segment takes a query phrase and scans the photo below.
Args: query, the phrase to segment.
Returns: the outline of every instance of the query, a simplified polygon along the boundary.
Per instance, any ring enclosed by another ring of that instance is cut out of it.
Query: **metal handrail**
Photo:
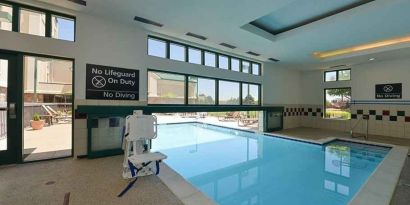
[[[368,117],[364,117],[360,119],[359,119],[353,127],[351,127],[350,134],[352,138],[353,138],[364,137],[365,140],[368,140],[368,135],[369,131],[368,127],[369,119]],[[364,136],[357,136],[355,137],[354,134],[354,130],[360,122],[362,122],[364,119],[366,123],[366,132]]]

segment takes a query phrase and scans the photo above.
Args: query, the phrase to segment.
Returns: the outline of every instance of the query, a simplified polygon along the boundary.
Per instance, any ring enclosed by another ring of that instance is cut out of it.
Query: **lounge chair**
[[[51,120],[55,119],[54,120],[58,123],[61,120],[67,121],[71,121],[71,116],[70,116],[67,114],[60,113],[51,108],[50,106],[42,105],[42,108],[46,111],[48,115],[46,116],[51,116]]]
[[[249,117],[246,115],[240,115],[240,118],[238,120],[238,126],[246,126],[254,124],[258,122],[258,118],[254,117]]]
[[[240,112],[226,112],[224,116],[219,116],[218,119],[220,121],[234,121],[240,117]]]

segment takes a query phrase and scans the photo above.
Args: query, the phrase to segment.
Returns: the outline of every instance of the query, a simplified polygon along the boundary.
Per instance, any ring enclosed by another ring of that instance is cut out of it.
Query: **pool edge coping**
[[[391,200],[392,199],[409,151],[408,147],[383,143],[367,141],[362,140],[337,137],[328,137],[315,140],[311,139],[305,139],[283,134],[277,134],[255,131],[241,130],[239,131],[249,132],[262,135],[269,137],[274,137],[297,141],[304,143],[316,144],[322,146],[333,141],[337,140],[364,144],[391,148],[391,149],[362,186],[349,202],[348,205],[372,204],[373,205],[389,205]],[[199,190],[182,177],[181,175],[164,163],[163,162],[162,170],[166,172],[165,174],[159,174],[159,177],[170,190],[186,205],[213,205],[217,204],[204,193]],[[187,189],[189,194],[178,192],[176,185],[180,185]],[[230,129],[239,130],[234,128],[214,125],[213,124],[203,123],[204,124]]]

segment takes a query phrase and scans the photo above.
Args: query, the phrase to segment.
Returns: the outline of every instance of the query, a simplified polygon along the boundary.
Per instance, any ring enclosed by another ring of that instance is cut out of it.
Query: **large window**
[[[220,69],[236,71],[238,72],[242,70],[243,74],[244,73],[255,75],[261,75],[261,64],[256,62],[235,57],[217,52],[199,48],[170,40],[165,39],[157,37],[148,36],[148,55],[153,56],[175,60],[189,62],[187,63],[199,64],[211,67],[217,67]]]
[[[185,75],[174,74],[162,72],[158,72],[148,71],[148,104],[185,104]]]
[[[166,42],[161,40],[149,38],[148,41],[148,55],[159,57],[166,58],[167,50],[166,46]]]
[[[350,119],[351,117],[350,107],[351,95],[351,88],[333,88],[329,89],[325,89],[325,116],[323,117],[330,119]]]
[[[75,39],[75,20],[71,18],[64,17],[56,15],[52,15],[51,19],[52,21],[52,28],[51,37],[57,39],[69,41],[74,41]]]
[[[219,104],[222,105],[239,105],[240,103],[240,89],[239,85],[241,85],[237,82],[225,81],[220,80],[222,81],[219,81],[219,89],[218,87],[219,93]]]
[[[327,71],[324,73],[324,78],[325,82],[340,81],[346,81],[351,79],[351,70],[349,69],[345,69],[341,70]]]
[[[46,17],[45,13],[37,11],[22,9],[20,11],[20,24],[19,28],[21,33],[25,33],[35,35],[41,36],[45,36],[46,28],[45,29],[46,23]]]
[[[202,54],[201,50],[194,48],[190,48],[192,47],[188,48],[188,61],[189,63],[198,64],[202,64]]]
[[[3,30],[12,31],[12,21],[13,11],[12,7],[8,5],[0,4],[0,29]]]
[[[191,104],[214,105],[216,101],[215,102],[216,91],[215,84],[215,80],[211,79],[195,77],[189,76],[188,81],[188,103]]]
[[[242,104],[245,105],[258,105],[259,103],[259,85],[252,84],[242,83]]]
[[[171,43],[170,46],[170,59],[175,60],[181,61],[185,61],[185,47],[182,45]]]
[[[260,105],[261,93],[260,95],[261,88],[259,84],[218,79],[209,77],[195,76],[187,74],[180,74],[163,71],[149,70],[148,73],[148,104],[170,104],[193,105],[242,105],[247,106],[251,105],[255,106]]]
[[[17,3],[8,1],[4,4],[0,2],[0,29],[5,30],[23,33],[33,35],[46,37],[69,41],[75,41],[75,37],[76,17],[56,12]],[[13,12],[15,7],[18,12]],[[13,23],[13,19],[17,21]]]

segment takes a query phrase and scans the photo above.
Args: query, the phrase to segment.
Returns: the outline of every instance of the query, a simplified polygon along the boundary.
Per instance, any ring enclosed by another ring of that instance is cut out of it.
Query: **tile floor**
[[[60,205],[64,204],[64,198],[69,192],[69,205],[90,205],[94,204],[101,205],[131,204],[156,205],[182,205],[182,203],[163,183],[157,176],[141,177],[131,189],[121,198],[116,197],[128,183],[128,180],[123,180],[121,176],[122,156],[116,156],[91,160],[85,159],[78,160],[70,159],[62,159],[49,161],[6,166],[0,167],[0,205]]]

